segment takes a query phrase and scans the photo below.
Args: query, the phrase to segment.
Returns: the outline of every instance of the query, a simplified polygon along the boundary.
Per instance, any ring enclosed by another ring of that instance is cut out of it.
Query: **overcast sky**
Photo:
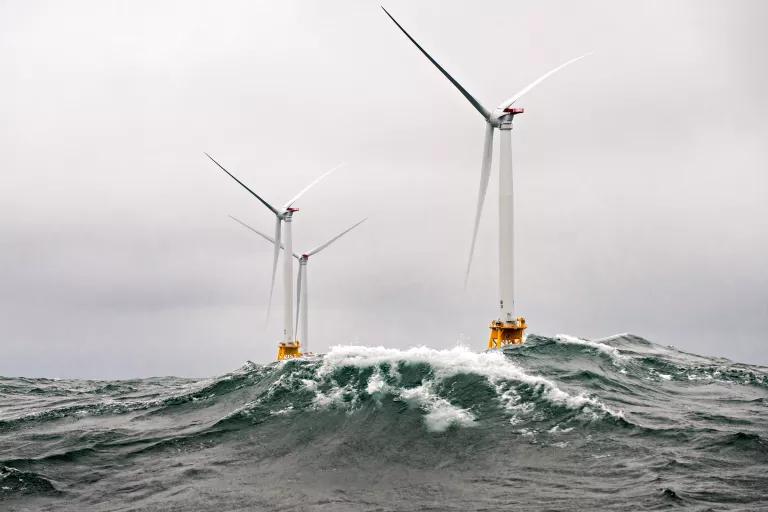
[[[460,341],[481,351],[497,308],[497,153],[468,291],[462,288],[477,188],[484,124],[479,115],[400,33],[374,2],[356,0],[325,2],[66,1],[1,0],[0,19],[0,375],[105,378],[162,375],[206,376],[233,370],[247,360],[273,361],[281,331],[279,286],[271,322],[264,327],[272,247],[226,217],[229,213],[270,231],[272,215],[203,157],[208,152],[268,199],[281,204],[318,175],[342,161],[349,164],[301,198],[293,232],[296,250],[307,250],[365,215],[371,219],[310,262],[310,326],[314,351],[338,344],[450,347]],[[552,67],[590,50],[596,53],[556,75],[524,98],[513,136],[517,209],[517,302],[533,333],[597,338],[626,331],[689,351],[754,363],[768,363],[768,54],[768,3],[757,1],[448,2],[391,0],[387,9],[489,109]]]

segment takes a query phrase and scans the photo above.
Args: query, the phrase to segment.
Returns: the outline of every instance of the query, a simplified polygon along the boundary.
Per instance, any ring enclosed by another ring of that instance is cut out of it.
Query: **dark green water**
[[[628,334],[591,342],[563,336],[554,339],[530,336],[525,346],[502,353],[476,354],[462,347],[443,351],[421,348],[406,350],[342,346],[319,358],[264,366],[249,364],[225,376],[202,380],[167,377],[124,381],[94,381],[0,378],[0,510],[90,511],[95,510],[414,510],[768,510],[768,369],[688,354]]]

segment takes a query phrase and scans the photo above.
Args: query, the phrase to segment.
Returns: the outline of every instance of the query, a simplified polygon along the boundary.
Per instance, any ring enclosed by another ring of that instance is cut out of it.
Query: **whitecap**
[[[557,334],[554,339],[559,343],[579,345],[595,349],[602,353],[611,357],[614,362],[621,362],[626,361],[627,357],[621,353],[618,349],[609,345],[602,343],[583,339],[573,336],[565,334]]]
[[[544,399],[574,409],[578,409],[590,405],[614,416],[622,414],[613,411],[597,400],[583,393],[572,395],[562,390],[553,382],[543,377],[529,374],[516,364],[505,357],[500,351],[474,352],[468,348],[460,345],[444,350],[439,350],[421,346],[409,348],[404,350],[380,346],[372,347],[348,345],[344,346],[338,345],[333,347],[324,357],[321,365],[317,372],[319,378],[329,376],[337,369],[345,367],[370,368],[386,364],[390,367],[390,374],[394,376],[398,363],[428,364],[432,370],[435,382],[460,374],[474,374],[484,376],[492,386],[496,386],[503,381],[513,381],[527,384],[539,392]],[[515,404],[512,395],[500,397],[506,407],[511,407]],[[616,350],[606,345],[605,348]]]
[[[431,383],[425,383],[418,387],[402,389],[399,393],[399,399],[411,404],[417,406],[426,412],[424,419],[427,430],[434,432],[443,432],[452,426],[469,427],[475,425],[475,417],[470,411],[458,407],[433,393]]]

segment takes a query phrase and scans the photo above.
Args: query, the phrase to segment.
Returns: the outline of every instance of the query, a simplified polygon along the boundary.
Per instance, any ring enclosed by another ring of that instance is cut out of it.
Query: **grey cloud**
[[[226,218],[230,213],[267,230],[273,225],[267,212],[212,166],[201,153],[207,150],[272,201],[282,201],[341,160],[349,165],[302,198],[296,224],[297,248],[311,247],[359,217],[370,216],[367,223],[314,260],[310,276],[314,349],[323,350],[336,343],[450,346],[460,340],[482,349],[496,302],[496,208],[493,177],[468,292],[462,290],[481,152],[482,124],[476,113],[400,34],[374,3],[346,1],[318,4],[307,2],[14,2],[0,4],[0,59],[5,69],[0,110],[0,374],[99,377],[160,374],[203,375],[226,371],[247,360],[271,361],[279,331],[279,294],[270,325],[264,325],[269,276],[270,247]],[[694,352],[722,355],[747,362],[768,363],[763,334],[768,330],[768,182],[768,98],[768,38],[762,26],[768,8],[761,2],[490,2],[477,5],[432,1],[386,5],[470,90],[490,107],[557,63],[592,49],[595,53],[529,94],[514,134],[517,202],[519,305],[535,333],[597,337],[627,331]]]

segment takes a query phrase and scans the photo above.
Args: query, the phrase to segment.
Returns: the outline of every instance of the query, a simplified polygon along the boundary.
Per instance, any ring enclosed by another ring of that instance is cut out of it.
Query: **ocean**
[[[96,381],[12,377],[0,378],[0,511],[203,511],[266,510],[297,511],[696,510],[768,510],[768,368],[691,354],[628,334],[592,341],[561,335],[552,338],[530,335],[525,346],[484,354],[459,345],[442,351],[421,346],[405,350],[358,346],[334,346],[326,355],[260,366],[250,362],[225,375],[204,379],[166,377],[113,381]]]

